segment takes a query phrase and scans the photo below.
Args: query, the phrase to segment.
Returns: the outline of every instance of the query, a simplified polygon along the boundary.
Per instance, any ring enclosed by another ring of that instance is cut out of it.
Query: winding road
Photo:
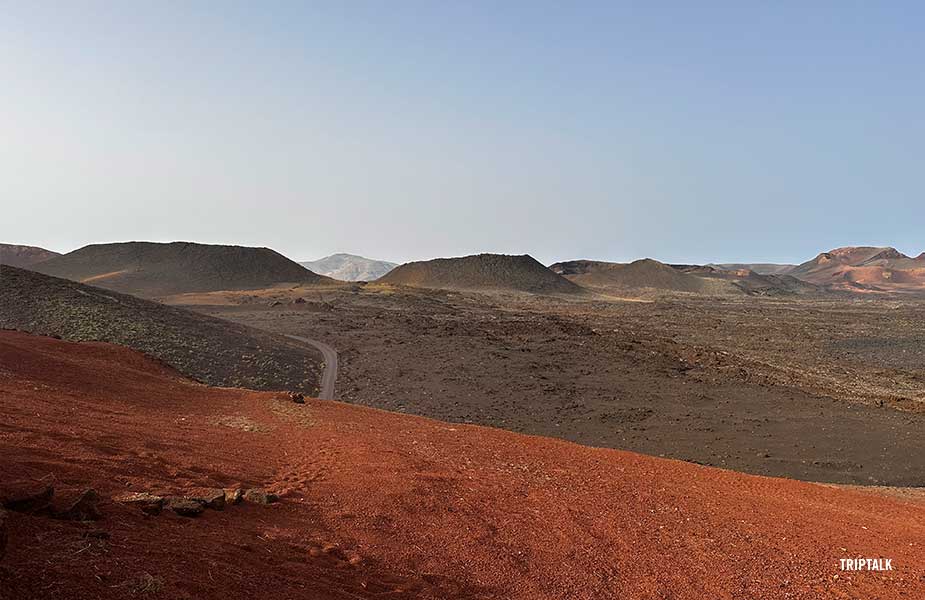
[[[338,356],[336,350],[332,347],[322,342],[308,338],[299,336],[286,334],[287,337],[312,346],[322,353],[325,367],[321,383],[319,395],[319,399],[334,400],[334,388],[337,375],[338,365]]]

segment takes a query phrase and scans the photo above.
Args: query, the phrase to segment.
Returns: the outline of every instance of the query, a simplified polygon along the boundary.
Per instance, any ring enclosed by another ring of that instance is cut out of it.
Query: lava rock
[[[186,497],[200,503],[206,508],[219,511],[224,510],[226,504],[225,491],[217,488],[210,488],[212,489],[197,490]]]
[[[93,489],[83,489],[63,492],[56,496],[52,508],[52,513],[56,518],[77,521],[88,521],[102,519],[102,514],[98,505],[100,498],[99,494]]]
[[[0,505],[12,511],[27,512],[32,512],[44,509],[48,507],[55,491],[52,486],[31,481],[16,481],[2,484],[0,488]]]
[[[165,506],[180,516],[195,517],[199,515],[206,509],[203,503],[190,498],[178,496],[169,496],[165,498]]]
[[[242,501],[243,497],[243,490],[239,488],[231,489],[224,490],[224,495],[226,504],[230,504],[234,505],[238,504]]]
[[[116,497],[112,500],[121,503],[136,506],[143,512],[150,515],[156,515],[160,514],[164,505],[164,498],[162,497],[143,492],[137,492]]]
[[[257,504],[269,504],[277,502],[279,498],[276,494],[270,493],[262,488],[253,488],[245,491],[243,497],[245,501]]]

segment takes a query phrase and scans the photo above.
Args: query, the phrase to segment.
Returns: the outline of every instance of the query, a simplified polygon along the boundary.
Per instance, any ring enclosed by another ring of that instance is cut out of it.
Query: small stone
[[[98,505],[101,496],[93,489],[84,490],[73,490],[61,492],[56,497],[52,507],[52,514],[57,518],[76,521],[85,521],[98,520],[103,517]]]
[[[180,496],[169,496],[164,498],[166,507],[181,516],[192,517],[200,515],[205,509],[205,504],[189,498]]]
[[[243,495],[243,490],[239,488],[229,489],[224,490],[224,495],[226,504],[234,505],[238,504],[242,501]]]
[[[143,492],[137,492],[115,497],[112,499],[116,502],[136,506],[140,508],[142,512],[151,515],[158,515],[162,510],[164,503],[164,498],[162,497]]]
[[[257,504],[268,504],[277,502],[279,498],[276,494],[270,493],[262,488],[253,488],[245,491],[243,497],[245,501]]]
[[[52,486],[30,481],[16,481],[3,484],[0,488],[0,505],[12,511],[27,512],[37,511],[48,507],[55,491]]]

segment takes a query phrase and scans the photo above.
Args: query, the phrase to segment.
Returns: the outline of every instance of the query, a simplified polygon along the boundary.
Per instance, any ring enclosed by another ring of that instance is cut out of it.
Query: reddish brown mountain
[[[912,258],[890,247],[844,247],[825,252],[793,269],[789,274],[807,282],[832,288],[856,291],[885,292],[925,292],[925,257]]]
[[[443,258],[426,261],[406,263],[395,268],[377,281],[383,283],[429,288],[482,291],[515,291],[539,294],[578,293],[582,289],[544,266],[529,255],[516,255],[480,254],[456,258]]]
[[[47,250],[42,248],[30,246],[6,244],[0,244],[0,265],[8,265],[16,267],[28,267],[55,257],[60,255],[59,253]]]

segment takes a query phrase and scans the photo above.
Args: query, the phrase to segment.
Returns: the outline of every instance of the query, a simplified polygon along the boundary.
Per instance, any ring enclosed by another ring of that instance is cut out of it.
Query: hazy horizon
[[[924,251],[925,187],[918,166],[925,125],[919,113],[925,93],[923,10],[917,3],[748,6],[738,3],[582,3],[578,9],[537,2],[456,6],[411,2],[394,5],[274,3],[260,7],[195,3],[180,8],[91,2],[82,4],[38,3],[0,8],[0,127],[5,132],[0,147],[0,241],[68,251],[96,242],[180,240],[270,247],[299,262],[343,252],[396,262],[488,252],[532,255],[543,263],[584,258],[622,262],[647,257],[671,263],[750,262],[800,263],[836,246],[890,245],[913,257]]]

